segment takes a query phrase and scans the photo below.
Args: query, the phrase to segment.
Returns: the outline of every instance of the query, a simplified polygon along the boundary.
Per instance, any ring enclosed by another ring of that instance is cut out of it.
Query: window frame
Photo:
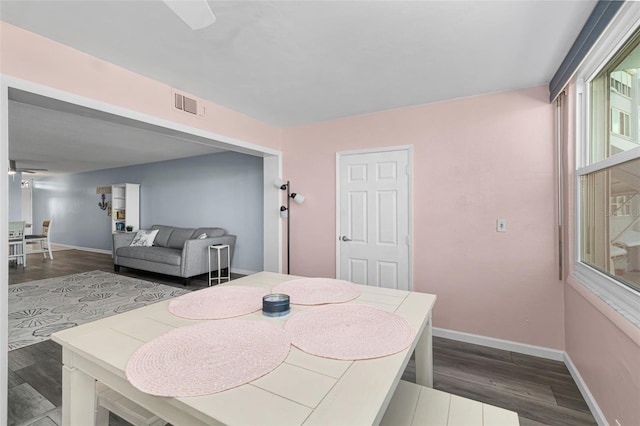
[[[631,160],[640,159],[640,146],[591,163],[590,154],[590,109],[591,103],[589,85],[607,65],[626,42],[640,27],[640,2],[625,2],[606,30],[580,66],[576,74],[575,123],[575,146],[574,215],[574,254],[571,276],[635,326],[640,329],[640,293],[581,261],[581,222],[580,181],[582,176],[615,166]]]

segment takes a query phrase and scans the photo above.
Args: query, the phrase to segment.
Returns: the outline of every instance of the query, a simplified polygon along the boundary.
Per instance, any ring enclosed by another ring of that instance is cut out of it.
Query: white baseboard
[[[565,352],[564,355],[564,362],[588,406],[598,425],[603,426],[607,426],[608,423],[604,415],[592,394],[591,393],[576,367],[573,363],[569,355]]]
[[[603,426],[608,426],[607,420],[568,354],[563,351],[489,337],[433,327],[433,336],[447,338],[453,340],[495,348],[524,354],[564,362],[571,375],[579,389],[598,425]]]
[[[76,246],[52,242],[51,244],[72,249],[74,249],[84,251],[92,252],[111,255],[112,254],[112,250],[107,250],[92,248]]]
[[[257,273],[259,271],[253,271],[241,269],[233,268],[231,268],[231,272],[234,273],[244,275],[252,275]]]
[[[516,352],[528,355],[559,361],[564,361],[565,352],[563,351],[511,341],[494,338],[478,335],[462,332],[433,327],[433,336],[441,337],[468,343],[481,345],[498,349]]]

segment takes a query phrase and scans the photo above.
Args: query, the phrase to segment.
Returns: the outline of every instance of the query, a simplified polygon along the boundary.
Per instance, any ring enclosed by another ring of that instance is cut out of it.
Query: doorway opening
[[[0,164],[9,164],[9,104],[12,97],[21,96],[29,102],[52,102],[57,105],[89,111],[99,117],[106,117],[142,129],[150,129],[180,138],[186,137],[190,143],[261,157],[263,161],[263,180],[265,184],[263,190],[263,271],[281,272],[282,252],[281,223],[278,212],[280,201],[280,194],[273,187],[271,183],[282,174],[281,152],[276,150],[152,116],[19,79],[0,74]],[[7,296],[8,288],[8,261],[0,262],[0,293],[6,295],[0,299],[0,324],[4,324],[0,333],[0,345],[7,347],[8,340],[6,323],[8,314]],[[7,353],[5,350],[0,357],[0,364],[6,366],[0,370],[0,397],[4,402],[0,404],[0,417],[7,412]],[[9,214],[7,204],[3,203],[0,209],[0,237],[8,241],[8,230]],[[8,180],[4,181],[0,186],[0,197],[6,201],[9,195]],[[0,248],[0,255],[7,260],[8,248],[4,243]]]

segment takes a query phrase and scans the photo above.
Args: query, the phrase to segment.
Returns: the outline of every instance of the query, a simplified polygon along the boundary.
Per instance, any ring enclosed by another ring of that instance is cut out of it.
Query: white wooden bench
[[[96,390],[98,402],[98,406],[96,418],[96,426],[109,426],[109,412],[113,413],[135,426],[163,426],[167,423],[161,419],[142,407],[136,404],[100,382],[96,382]]]
[[[400,381],[380,425],[385,426],[480,426],[519,426],[518,413],[447,393],[404,381]]]

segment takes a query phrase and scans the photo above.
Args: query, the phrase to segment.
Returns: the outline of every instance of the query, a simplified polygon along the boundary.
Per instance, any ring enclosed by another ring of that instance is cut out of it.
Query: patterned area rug
[[[84,273],[12,285],[8,287],[9,327],[9,350],[16,349],[49,339],[52,333],[120,313],[185,294],[191,291],[101,271],[93,271]]]

